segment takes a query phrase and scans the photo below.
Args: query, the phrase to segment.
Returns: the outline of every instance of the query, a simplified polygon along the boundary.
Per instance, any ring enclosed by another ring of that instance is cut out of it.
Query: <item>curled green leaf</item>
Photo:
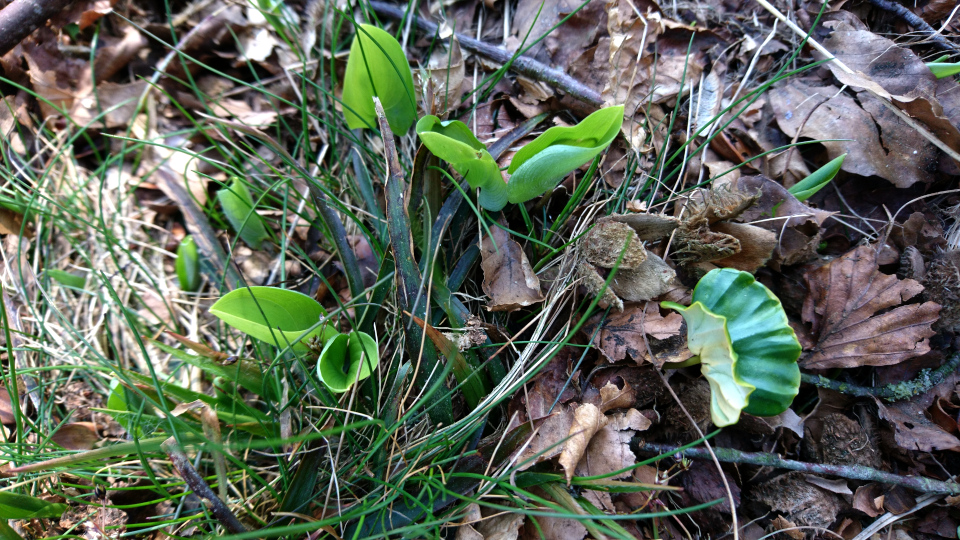
[[[260,215],[256,213],[252,197],[244,182],[238,178],[234,177],[229,186],[217,192],[217,196],[226,217],[233,228],[245,243],[254,249],[259,249],[263,241],[269,238],[263,219]]]
[[[323,342],[337,333],[326,325],[318,325],[322,317],[326,317],[326,312],[316,300],[299,292],[271,287],[256,286],[234,290],[220,298],[210,309],[210,313],[216,316],[229,325],[257,339],[282,348],[292,344],[292,349],[302,352],[308,350],[308,342],[315,337]]]
[[[719,426],[734,424],[739,419],[739,411],[732,413],[742,402],[735,397],[747,392],[742,411],[759,416],[773,416],[781,413],[789,407],[799,390],[800,373],[797,361],[802,349],[778,299],[749,273],[726,268],[711,270],[697,285],[693,294],[693,305],[688,308],[667,301],[660,305],[680,311],[688,323],[688,344],[693,352],[700,354],[705,375],[712,370],[711,386],[714,391],[711,412],[714,423]],[[716,366],[732,365],[732,373],[729,377]],[[725,386],[719,394],[713,389],[715,384]],[[729,340],[723,340],[719,327],[723,328]]]
[[[188,234],[181,242],[177,250],[176,271],[181,289],[188,292],[194,292],[199,288],[201,278],[198,248],[192,236]]]
[[[798,201],[804,201],[808,199],[825,186],[835,177],[840,170],[844,160],[847,154],[842,154],[818,169],[801,181],[789,188],[788,191],[796,197]]]
[[[376,342],[372,337],[363,332],[354,331],[348,334],[338,334],[328,339],[319,357],[317,368],[318,377],[331,392],[338,393],[346,392],[356,383],[369,377],[379,362],[379,354]]]
[[[481,190],[478,201],[481,206],[492,211],[498,211],[507,204],[507,186],[496,162],[482,143],[478,140],[464,123],[459,121],[442,121],[435,116],[429,115],[420,119],[416,126],[416,131],[422,142],[434,155],[450,164],[460,175],[464,177],[472,188]]]
[[[619,132],[623,119],[623,105],[597,110],[575,126],[550,128],[530,143],[526,145],[514,156],[508,169],[511,176],[507,185],[509,203],[520,203],[535,198],[552,189],[568,174],[591,160],[609,146]]]
[[[398,135],[406,133],[416,118],[416,108],[411,70],[401,47],[395,38],[388,33],[373,25],[362,24],[357,25],[345,73],[342,98],[344,117],[350,129],[374,127],[378,124],[372,97],[379,97],[391,129]]]

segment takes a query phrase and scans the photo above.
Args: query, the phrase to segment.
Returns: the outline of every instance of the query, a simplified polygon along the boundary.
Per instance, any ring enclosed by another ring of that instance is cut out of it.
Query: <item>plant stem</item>
[[[463,47],[500,64],[507,65],[513,58],[510,69],[524,76],[547,83],[584,102],[597,107],[603,105],[603,100],[599,93],[564,72],[522,55],[515,57],[513,53],[458,33],[455,37]],[[376,13],[398,21],[403,20],[407,14],[403,9],[377,0],[370,0],[367,5]],[[438,28],[436,24],[419,17],[415,11],[411,14],[417,27],[426,33],[433,35],[437,34]]]
[[[896,485],[927,493],[960,494],[960,484],[915,476],[902,476],[859,465],[835,465],[810,463],[786,459],[771,453],[744,452],[728,448],[713,447],[714,452],[718,460],[722,462],[747,464],[819,474],[831,475],[847,479],[870,481]],[[691,459],[712,460],[706,449],[692,448],[678,451],[679,447],[664,444],[641,442],[638,446],[638,451],[647,453],[660,454],[677,453]]]
[[[960,353],[957,353],[943,365],[933,370],[922,370],[918,376],[910,381],[889,384],[881,387],[867,387],[844,383],[821,376],[801,373],[801,381],[822,388],[830,389],[844,394],[862,397],[875,397],[889,401],[905,400],[924,393],[945,380],[946,376],[955,371],[960,365]]]
[[[387,166],[388,178],[385,183],[388,234],[396,263],[399,296],[404,309],[420,319],[426,320],[426,305],[429,299],[425,297],[420,302],[422,277],[413,253],[413,244],[407,207],[404,201],[404,173],[399,161],[393,134],[378,98],[374,98],[375,106],[382,135]],[[411,323],[410,317],[405,317],[404,324],[406,331],[404,342],[408,354],[417,368],[415,372],[416,385],[421,389],[427,389],[435,382],[433,374],[443,372],[438,368],[439,356],[433,343],[425,338],[425,332],[418,326]],[[453,424],[452,398],[445,392],[432,398],[433,403],[429,404],[429,415],[432,421],[438,424],[449,425]]]
[[[209,501],[209,509],[216,519],[231,533],[241,533],[249,531],[225,504],[213,491],[193,466],[186,455],[180,447],[175,438],[171,437],[162,443],[161,448],[168,456],[177,472],[191,490],[200,498]]]

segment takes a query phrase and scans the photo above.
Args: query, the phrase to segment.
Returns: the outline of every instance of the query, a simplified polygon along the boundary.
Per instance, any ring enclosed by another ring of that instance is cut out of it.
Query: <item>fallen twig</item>
[[[886,0],[869,0],[872,5],[879,8],[893,13],[928,39],[933,46],[956,55],[960,55],[960,49],[932,27],[925,21],[902,5]]]
[[[901,486],[926,493],[960,494],[960,484],[921,477],[898,475],[859,465],[835,465],[810,463],[786,459],[771,453],[744,452],[728,448],[713,447],[713,451],[719,461],[730,463],[737,463],[771,467],[817,474],[830,475],[852,480],[870,481]],[[707,450],[702,448],[692,448],[678,451],[679,447],[665,444],[641,442],[637,447],[640,452],[659,454],[669,454],[676,453],[688,458],[702,460],[713,460]]]
[[[461,34],[454,34],[461,46],[504,66],[509,63],[512,71],[533,79],[547,83],[563,91],[572,97],[599,108],[604,102],[599,93],[560,70],[552,68],[531,58],[519,55],[514,58],[513,53]],[[379,1],[371,0],[368,5],[376,13],[399,21],[405,19],[406,13],[402,8]],[[419,17],[413,9],[413,21],[419,29],[434,36],[438,31],[438,25]]]
[[[0,11],[0,57],[11,50],[25,38],[42,25],[50,18],[72,4],[74,0],[15,0]]]
[[[879,387],[866,387],[841,382],[821,376],[801,373],[801,381],[818,387],[830,389],[844,394],[862,397],[875,397],[889,401],[896,401],[908,399],[924,393],[945,380],[946,376],[960,368],[960,354],[955,354],[949,361],[934,370],[923,370],[914,380],[890,384]]]
[[[208,507],[216,519],[231,533],[241,533],[249,531],[226,505],[213,491],[193,466],[186,455],[180,447],[175,438],[171,437],[161,444],[161,448],[168,456],[177,472],[187,485],[198,497],[209,502]]]

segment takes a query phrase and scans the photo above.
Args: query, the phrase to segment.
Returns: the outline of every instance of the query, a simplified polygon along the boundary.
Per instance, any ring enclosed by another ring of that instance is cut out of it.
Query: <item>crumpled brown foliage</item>
[[[931,326],[938,318],[940,305],[933,302],[901,305],[923,291],[923,286],[911,279],[900,280],[895,276],[880,273],[877,261],[877,249],[865,244],[822,267],[807,273],[805,277],[809,292],[804,301],[802,317],[805,322],[811,323],[816,342],[812,353],[801,361],[802,366],[809,369],[850,368],[867,365],[876,366],[892,365],[929,352],[930,348],[928,338],[935,334]]]
[[[485,235],[481,242],[481,265],[484,275],[482,290],[491,298],[486,308],[490,311],[513,311],[532,304],[543,301],[539,280],[520,245],[510,238],[506,230],[498,226],[490,227],[491,235]]]

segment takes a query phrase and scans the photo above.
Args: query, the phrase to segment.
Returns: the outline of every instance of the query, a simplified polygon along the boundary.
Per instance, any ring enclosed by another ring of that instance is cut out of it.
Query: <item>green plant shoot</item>
[[[376,343],[373,338],[365,333],[356,331],[348,334],[339,334],[327,341],[320,355],[317,368],[318,377],[333,393],[343,393],[350,389],[354,383],[361,381],[369,377],[375,367],[379,357]]]
[[[238,178],[234,177],[229,186],[217,192],[217,196],[226,217],[232,227],[246,244],[255,249],[259,249],[263,241],[269,238],[263,219],[255,210],[252,196],[243,181]]]
[[[194,292],[199,288],[201,279],[199,257],[198,249],[192,235],[187,235],[181,242],[177,250],[176,271],[179,283],[181,289],[188,292]]]
[[[50,502],[34,497],[6,492],[0,492],[0,519],[7,520],[25,520],[47,518],[59,518],[68,508],[67,504]]]
[[[565,176],[592,159],[609,146],[619,132],[623,119],[623,105],[598,110],[573,127],[552,127],[524,147],[514,156],[508,169],[511,176],[508,182],[504,183],[502,174],[485,147],[461,121],[440,121],[436,116],[426,116],[417,123],[417,132],[424,145],[440,158],[447,162],[466,179],[472,188],[481,190],[478,203],[491,212],[500,210],[508,203],[521,203],[540,196],[554,188]]]
[[[344,116],[349,129],[375,127],[377,123],[372,97],[379,97],[391,129],[398,135],[405,134],[416,119],[416,107],[411,69],[399,43],[389,34],[373,25],[362,24],[357,25],[345,73],[342,98]]]
[[[492,211],[500,210],[506,205],[508,197],[508,187],[496,162],[483,144],[478,140],[464,123],[456,120],[442,121],[435,116],[429,115],[420,119],[416,126],[416,131],[424,145],[437,157],[449,163],[460,175],[464,177],[472,188],[481,190],[478,201],[481,206]]]
[[[363,332],[339,333],[328,324],[318,324],[327,314],[319,302],[299,292],[271,287],[248,287],[232,291],[225,295],[210,308],[210,312],[231,326],[257,339],[284,348],[288,346],[299,352],[308,352],[313,339],[324,345],[320,353],[317,370],[318,377],[332,392],[339,393],[345,392],[356,382],[367,378],[379,363],[379,352],[375,339]]]
[[[940,79],[955,75],[960,74],[960,62],[950,63],[945,61],[949,60],[949,55],[944,55],[932,62],[925,63],[937,79]]]
[[[778,299],[749,273],[732,269],[714,269],[695,286],[691,306],[687,307],[671,302],[662,302],[661,306],[679,311],[688,324],[688,348],[700,357],[703,373],[711,386],[711,415],[713,423],[719,427],[735,424],[739,419],[741,411],[758,416],[775,416],[788,408],[799,391],[800,373],[797,361],[802,349]]]
[[[821,167],[804,179],[787,190],[796,197],[801,202],[807,200],[830,182],[839,172],[842,165],[847,154],[842,154]]]

